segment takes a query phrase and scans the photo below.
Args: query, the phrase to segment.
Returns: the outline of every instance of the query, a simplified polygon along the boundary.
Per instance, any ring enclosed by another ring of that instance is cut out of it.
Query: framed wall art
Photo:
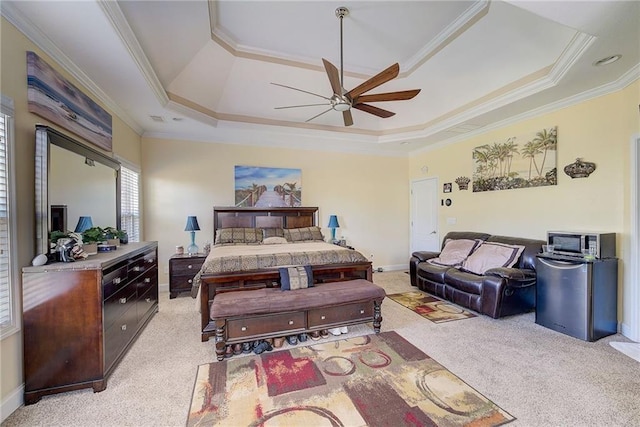
[[[112,151],[112,116],[55,70],[35,53],[28,50],[27,55],[27,88],[28,110],[81,137],[93,144],[107,151]]]
[[[302,207],[302,188],[301,169],[246,166],[237,166],[235,168],[235,207]]]
[[[495,142],[474,148],[472,153],[474,166],[473,175],[473,192],[479,192],[544,186],[557,185],[557,168],[556,163],[557,141],[557,127],[550,127],[518,137],[511,137],[504,141]]]

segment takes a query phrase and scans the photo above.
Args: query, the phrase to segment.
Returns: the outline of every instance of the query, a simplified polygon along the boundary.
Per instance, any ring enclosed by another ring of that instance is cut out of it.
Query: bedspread
[[[361,262],[368,262],[367,258],[359,252],[332,244],[324,242],[305,242],[303,243],[293,243],[274,245],[246,245],[214,246],[203,264],[201,269],[194,278],[191,293],[192,297],[197,298],[199,291],[201,275],[206,274],[247,271],[295,265],[319,265]]]

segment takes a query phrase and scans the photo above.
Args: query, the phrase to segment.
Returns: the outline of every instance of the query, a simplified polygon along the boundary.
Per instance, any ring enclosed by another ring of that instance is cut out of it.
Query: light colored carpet
[[[535,324],[533,313],[498,319],[480,316],[463,321],[435,324],[387,298],[382,307],[382,331],[394,330],[517,419],[508,426],[623,426],[640,425],[640,406],[638,402],[640,379],[637,362],[613,348],[609,342],[630,342],[624,336],[614,335],[590,344]],[[167,293],[161,293],[160,310],[108,380],[107,390],[95,394],[89,389],[45,397],[37,404],[19,408],[1,426],[185,426],[198,365],[215,361],[214,340],[201,344],[199,333],[199,315],[194,309],[193,300],[186,294],[170,301]],[[374,281],[391,293],[412,291],[408,275],[403,272],[374,273]],[[372,333],[369,325],[351,327],[349,334],[327,338],[331,340]]]

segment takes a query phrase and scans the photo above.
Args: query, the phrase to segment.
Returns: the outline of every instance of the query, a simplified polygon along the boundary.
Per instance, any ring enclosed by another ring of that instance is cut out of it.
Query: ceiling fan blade
[[[282,87],[298,91],[313,95],[330,101],[330,98],[315,93],[300,89],[285,85],[271,82],[271,84]]]
[[[398,76],[399,72],[399,64],[395,63],[386,69],[372,77],[347,93],[347,94],[351,99],[355,99],[362,94],[379,86],[386,82],[391,80]]]
[[[371,102],[381,102],[388,101],[407,100],[411,99],[417,95],[421,91],[420,89],[410,90],[376,94],[362,95],[353,100],[354,104],[360,103]]]
[[[274,109],[280,109],[297,108],[302,107],[319,106],[323,106],[332,105],[329,103],[322,103],[320,104],[310,104],[300,105],[288,106],[274,107]]]
[[[330,108],[324,111],[319,114],[316,115],[305,121],[305,122],[309,122],[314,119],[328,112],[333,110],[333,108]]]
[[[350,110],[345,110],[347,111],[343,111],[343,116],[344,124],[345,126],[349,126],[353,125],[353,120],[352,115]]]
[[[327,60],[323,58],[322,60],[327,74],[331,85],[331,87],[334,93],[341,96],[343,91],[340,82],[340,78],[338,69],[331,63]]]
[[[395,115],[395,113],[367,104],[357,104],[352,106],[352,107],[357,109],[377,116],[383,118],[387,118]]]

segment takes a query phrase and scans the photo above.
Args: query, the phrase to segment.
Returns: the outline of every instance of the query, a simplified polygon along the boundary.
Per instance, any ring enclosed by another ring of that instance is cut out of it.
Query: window
[[[0,113],[0,337],[5,337],[19,330],[19,315],[16,266],[14,237],[16,233],[15,219],[14,178],[12,170],[13,164],[13,137],[12,133],[13,101],[2,95]]]
[[[120,178],[121,200],[121,229],[127,232],[129,242],[140,242],[140,220],[139,197],[139,183],[140,175],[138,170],[131,165],[126,164],[121,159]]]

